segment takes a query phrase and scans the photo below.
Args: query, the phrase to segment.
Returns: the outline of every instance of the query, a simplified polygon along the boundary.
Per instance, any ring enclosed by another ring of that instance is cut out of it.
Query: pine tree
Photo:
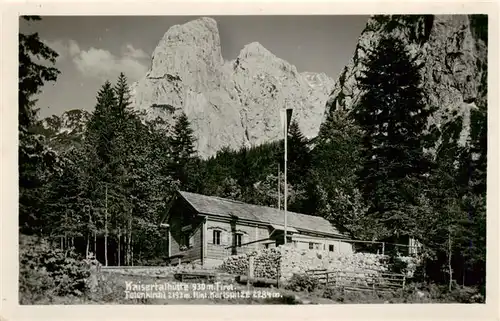
[[[470,132],[470,139],[463,145],[459,144],[462,128],[463,118],[459,117],[453,121],[445,124],[441,132],[442,141],[436,156],[437,165],[431,176],[432,184],[430,190],[434,201],[433,208],[438,215],[433,222],[433,226],[424,230],[428,240],[433,242],[429,245],[436,253],[437,259],[435,263],[439,267],[448,265],[449,283],[454,277],[468,284],[484,284],[485,278],[486,244],[486,191],[487,123],[486,111],[481,109],[471,111]],[[451,246],[446,243],[451,241]],[[444,236],[448,235],[448,241]],[[449,258],[450,262],[445,261]]]
[[[471,132],[470,153],[471,161],[470,165],[471,179],[471,189],[474,194],[484,195],[486,192],[486,185],[487,181],[486,177],[487,171],[487,133],[488,129],[487,126],[488,124],[487,109],[481,106],[476,110],[471,110]]]
[[[192,181],[190,183],[190,177],[192,178],[195,174],[196,169],[193,166],[196,155],[194,143],[196,142],[188,119],[185,113],[182,113],[177,120],[174,126],[173,135],[171,143],[172,155],[172,163],[171,165],[173,173],[173,177],[179,181],[184,188],[189,189],[194,188]]]
[[[298,124],[296,120],[293,120],[290,125],[288,135],[288,144],[287,148],[288,158],[288,174],[287,178],[293,185],[298,185],[303,182],[310,168],[311,157],[310,156],[310,151],[307,140],[301,132]]]
[[[87,174],[90,178],[88,183],[92,188],[89,192],[93,205],[99,208],[99,212],[103,223],[101,226],[104,236],[104,264],[107,265],[110,258],[108,251],[108,239],[112,220],[111,209],[116,203],[109,200],[114,196],[113,189],[115,186],[113,180],[114,176],[112,171],[114,158],[113,151],[113,142],[115,137],[114,116],[114,112],[116,109],[116,97],[110,82],[106,81],[97,94],[97,104],[90,120],[87,126],[85,137],[84,150],[88,163],[86,167]]]
[[[322,125],[318,136],[314,142],[316,146],[313,151],[312,166],[309,187],[310,206],[316,206],[316,212],[355,237],[366,239],[371,238],[370,234],[374,226],[363,222],[365,211],[365,206],[356,184],[358,178],[357,173],[360,168],[361,160],[361,132],[358,126],[349,118],[349,114],[341,109],[329,113],[326,120]]]
[[[114,196],[111,200],[113,205],[113,225],[115,232],[114,236],[119,247],[118,260],[121,264],[130,264],[132,252],[132,230],[135,226],[134,222],[134,218],[144,213],[139,210],[141,200],[148,194],[145,190],[139,191],[136,186],[139,185],[137,177],[134,174],[141,168],[147,164],[144,160],[146,152],[143,135],[147,135],[137,116],[130,108],[130,92],[126,76],[121,72],[118,79],[113,89],[116,99],[115,107],[112,111],[113,116],[112,121],[114,136],[111,146],[112,161],[109,169],[112,174]],[[124,251],[120,251],[123,245],[125,246]],[[123,252],[124,260],[120,259]],[[151,207],[154,208],[153,203]]]
[[[116,106],[119,113],[125,113],[125,111],[132,112],[128,109],[131,103],[130,100],[130,90],[129,88],[127,79],[124,73],[120,73],[117,83],[114,88],[114,91],[117,98],[117,102]]]
[[[86,137],[92,142],[96,149],[97,156],[100,161],[104,169],[112,160],[111,149],[111,145],[115,135],[114,120],[114,115],[113,113],[116,107],[116,97],[110,82],[106,81],[98,93],[97,98],[97,104],[87,127],[87,132]],[[109,175],[105,178],[109,181]]]
[[[46,188],[51,176],[59,170],[60,159],[56,153],[47,146],[41,136],[35,134],[33,130],[37,123],[36,95],[40,92],[42,86],[47,82],[56,81],[59,71],[54,65],[58,54],[42,42],[37,33],[27,35],[19,33],[19,64],[18,95],[19,101],[18,109],[19,149],[18,153],[19,159],[19,224],[22,231],[26,233],[41,233],[44,224],[41,217],[47,192]],[[32,21],[42,20],[37,16],[23,16],[23,20]]]
[[[251,159],[249,156],[250,150],[246,147],[241,147],[236,156],[236,161],[235,165],[237,181],[242,188],[244,195],[247,195],[249,191],[247,191],[251,188],[253,177],[253,172],[251,166]]]
[[[247,202],[254,204],[277,208],[279,203],[280,208],[284,209],[284,194],[285,184],[283,171],[281,172],[278,180],[277,174],[270,174],[264,179],[254,184],[250,190],[250,193],[247,197]],[[296,189],[290,182],[287,182],[287,205],[289,211],[299,211],[295,206],[304,198],[303,192],[305,191]],[[280,192],[280,197],[278,194],[278,183]]]
[[[487,137],[488,125],[487,108],[480,105],[478,110],[471,113],[471,139],[470,158],[471,160],[469,169],[470,177],[465,207],[467,214],[467,224],[464,229],[465,249],[462,251],[466,261],[466,266],[467,270],[472,272],[470,276],[472,283],[485,285],[486,261],[486,212],[487,206],[486,202],[487,196]]]
[[[80,149],[72,149],[65,155],[62,170],[57,176],[51,178],[49,192],[49,196],[46,200],[44,207],[46,207],[46,215],[44,215],[45,235],[56,236],[64,238],[63,244],[68,245],[70,238],[81,236],[88,237],[91,227],[87,225],[88,219],[88,215],[92,213],[91,203],[88,197],[88,193],[86,189],[87,178],[85,176],[83,163],[85,162]],[[88,210],[81,210],[84,208]]]
[[[379,237],[395,237],[412,234],[418,223],[408,218],[409,206],[418,204],[418,195],[422,188],[421,182],[425,181],[425,175],[429,172],[431,163],[424,153],[424,147],[428,147],[428,138],[424,135],[429,115],[433,111],[424,104],[424,93],[421,86],[420,66],[416,62],[416,58],[411,57],[401,41],[390,37],[381,39],[375,50],[368,54],[365,63],[366,69],[358,81],[363,94],[353,111],[353,116],[363,131],[364,163],[359,175],[359,185],[365,200],[370,202],[369,214],[382,226]]]
[[[35,123],[37,118],[35,106],[37,100],[34,97],[40,92],[40,88],[47,82],[52,81],[56,81],[60,71],[54,67],[48,66],[44,63],[36,63],[34,59],[46,62],[50,65],[54,65],[58,54],[40,40],[38,33],[28,35],[20,33],[19,36],[19,90],[18,94],[19,102],[19,129],[20,133],[26,133]],[[42,19],[37,16],[22,16],[25,21],[38,21]]]

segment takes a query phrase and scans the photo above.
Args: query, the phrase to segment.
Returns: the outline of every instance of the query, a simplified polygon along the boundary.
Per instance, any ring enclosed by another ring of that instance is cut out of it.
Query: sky
[[[43,118],[54,114],[59,115],[68,110],[77,109],[94,110],[96,93],[105,81],[109,80],[114,83],[120,72],[124,72],[131,83],[145,75],[150,66],[151,54],[166,31],[172,26],[194,20],[198,16],[44,16],[41,21],[27,22],[20,20],[20,33],[38,32],[41,39],[60,55],[55,65],[61,72],[56,83],[46,83],[38,99],[37,106],[40,110],[39,116]],[[299,72],[323,72],[335,79],[352,56],[358,39],[368,19],[368,16],[308,16],[211,16],[217,21],[221,42],[223,59],[228,60],[235,59],[240,51],[246,44],[257,41],[278,57],[296,66]]]

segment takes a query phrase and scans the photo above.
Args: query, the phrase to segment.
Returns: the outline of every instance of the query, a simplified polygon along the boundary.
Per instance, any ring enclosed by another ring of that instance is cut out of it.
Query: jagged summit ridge
[[[486,94],[487,46],[484,39],[480,37],[474,28],[472,21],[473,17],[465,15],[416,15],[414,16],[375,16],[370,19],[360,37],[352,58],[339,76],[327,103],[327,111],[338,109],[351,109],[357,102],[361,94],[357,79],[365,68],[363,61],[367,51],[374,47],[382,36],[386,34],[392,34],[401,40],[413,54],[419,55],[420,62],[424,63],[422,70],[422,83],[427,99],[427,104],[438,109],[429,122],[438,124],[449,121],[454,117],[463,117],[463,130],[459,144],[463,144],[469,135],[470,109],[479,106],[485,106]]]
[[[197,139],[197,149],[201,157],[210,157],[225,146],[235,149],[245,146],[257,145],[281,138],[279,110],[285,107],[294,107],[294,116],[306,137],[312,137],[317,134],[325,108],[326,99],[333,88],[333,80],[324,74],[298,73],[296,67],[277,57],[257,41],[245,45],[234,60],[224,61],[221,52],[220,38],[216,21],[211,18],[200,18],[181,25],[172,26],[159,42],[153,53],[150,69],[145,76],[132,86],[132,94],[133,106],[144,113],[146,119],[160,118],[172,123],[182,111],[188,116]]]
[[[243,59],[254,56],[269,57],[271,57],[275,58],[275,55],[273,54],[262,45],[258,42],[253,42],[244,46],[240,52],[238,56],[238,58]]]

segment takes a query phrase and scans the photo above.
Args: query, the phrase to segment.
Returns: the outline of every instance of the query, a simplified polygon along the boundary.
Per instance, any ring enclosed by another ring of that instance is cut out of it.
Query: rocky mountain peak
[[[414,15],[410,16],[375,16],[370,19],[360,37],[352,58],[339,76],[327,103],[327,111],[341,108],[349,110],[356,104],[361,94],[357,79],[365,68],[363,59],[368,51],[375,46],[382,36],[390,34],[400,39],[414,55],[419,57],[420,62],[424,63],[422,70],[422,83],[427,99],[427,104],[438,109],[428,122],[438,123],[450,121],[455,117],[461,117],[463,121],[463,130],[459,144],[463,144],[469,135],[470,109],[479,106],[485,106],[486,94],[487,48],[485,35],[478,29],[477,16],[457,15]]]
[[[325,74],[304,71],[299,73],[295,66],[277,57],[258,42],[246,44],[235,59],[227,61],[222,58],[219,32],[216,21],[211,18],[202,18],[171,27],[163,36],[152,54],[150,69],[144,77],[131,86],[132,105],[147,120],[163,119],[169,126],[173,124],[180,113],[185,112],[195,133],[198,154],[204,158],[212,156],[223,147],[237,149],[243,146],[253,146],[282,138],[279,110],[285,107],[293,107],[293,118],[298,121],[302,133],[309,138],[316,136],[326,114],[330,111],[341,108],[349,110],[356,104],[361,94],[357,79],[365,68],[363,59],[384,35],[390,34],[400,39],[407,47],[424,65],[422,72],[422,83],[427,99],[427,105],[439,108],[429,121],[439,125],[461,117],[463,129],[459,144],[468,140],[471,109],[486,107],[487,53],[487,24],[482,16],[450,15],[435,16],[431,15],[391,16],[384,15],[370,18],[358,41],[351,59],[335,81]],[[50,139],[63,140],[72,135],[80,136],[90,115],[86,112],[73,110],[44,120],[42,126]]]
[[[258,56],[265,58],[275,58],[277,57],[273,54],[262,45],[258,42],[253,42],[244,46],[240,52],[238,56],[238,58],[243,59]]]
[[[201,157],[210,157],[225,146],[236,149],[246,146],[253,146],[281,138],[279,110],[287,106],[294,106],[294,116],[306,137],[312,137],[317,134],[325,108],[326,99],[333,87],[333,80],[324,74],[318,75],[311,73],[299,74],[295,66],[277,57],[258,42],[246,44],[234,60],[224,61],[221,52],[220,38],[215,20],[210,18],[201,18],[182,25],[173,26],[166,32],[153,53],[151,67],[146,76],[132,86],[132,94],[133,106],[144,114],[146,120],[161,118],[171,125],[182,111],[188,116],[197,139],[197,149]]]
[[[176,76],[180,77],[182,81],[193,81],[193,74],[202,71],[208,74],[204,76],[211,76],[210,73],[218,69],[223,62],[221,51],[220,40],[217,25],[215,20],[210,18],[202,18],[188,22],[185,24],[172,26],[164,35],[153,52],[151,68],[148,73],[149,78],[164,77],[167,73]]]

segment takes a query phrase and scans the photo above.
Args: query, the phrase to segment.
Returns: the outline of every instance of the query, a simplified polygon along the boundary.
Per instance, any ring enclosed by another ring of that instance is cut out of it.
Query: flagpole
[[[281,210],[281,205],[280,201],[281,199],[280,182],[280,165],[278,161],[278,177],[277,175],[278,179],[278,210]]]
[[[287,243],[287,141],[288,127],[287,116],[285,113],[285,127],[284,140],[285,138],[284,145],[284,245],[288,244]]]
[[[282,128],[284,132],[284,190],[284,245],[288,244],[287,243],[287,194],[288,190],[287,185],[287,161],[288,129],[289,121],[291,120],[292,112],[292,108],[286,108],[281,110],[281,114]]]

